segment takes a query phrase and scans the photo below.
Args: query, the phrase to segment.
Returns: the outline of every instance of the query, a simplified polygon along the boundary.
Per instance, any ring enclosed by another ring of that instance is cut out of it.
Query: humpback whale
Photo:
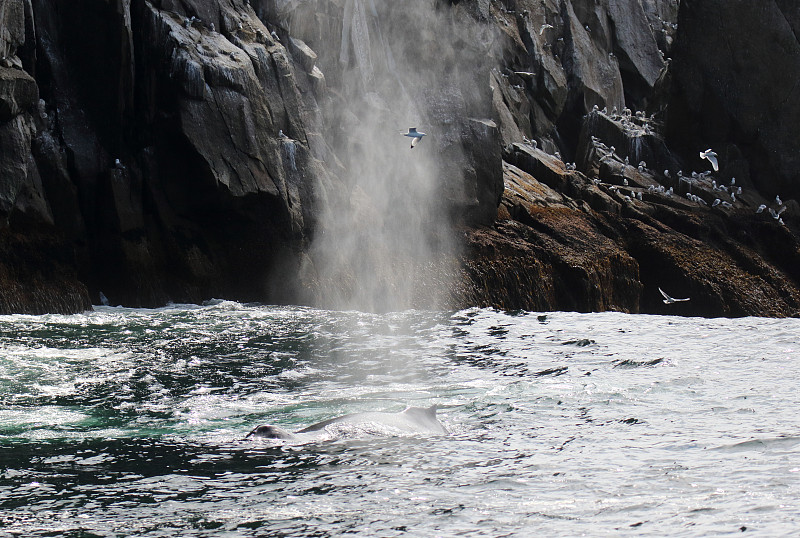
[[[399,413],[369,412],[349,414],[319,422],[292,433],[273,425],[260,425],[253,429],[245,438],[278,439],[297,441],[310,441],[317,440],[320,436],[335,430],[341,426],[345,428],[350,427],[373,435],[376,431],[390,435],[395,432],[406,433],[448,434],[447,430],[436,416],[436,405],[426,408],[410,407]]]

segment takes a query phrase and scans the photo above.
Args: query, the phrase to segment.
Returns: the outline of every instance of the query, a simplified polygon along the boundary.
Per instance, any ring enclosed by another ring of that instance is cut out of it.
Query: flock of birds
[[[675,172],[675,181],[678,187],[685,187],[685,198],[700,205],[730,209],[737,203],[737,196],[742,196],[743,188],[736,185],[736,177],[731,178],[730,184],[717,183],[712,174],[720,171],[719,156],[712,148],[699,152],[699,157],[709,163],[712,169],[701,173],[692,172],[690,176],[684,176],[681,170]],[[609,114],[607,106],[600,110],[596,104],[592,111],[601,112],[614,120],[621,120],[624,128],[639,127],[644,134],[650,133],[649,119],[641,110],[634,115],[627,107],[620,114],[615,106]],[[780,225],[786,225],[781,216],[786,209],[779,195],[775,198],[776,207],[769,207],[762,203],[755,212],[759,214],[766,210]],[[646,192],[671,197],[675,194],[675,188],[662,185],[649,185]],[[709,186],[712,193],[725,193],[730,201],[717,196],[710,202],[692,191],[696,186],[707,191]],[[627,202],[631,202],[635,199],[643,201],[642,191],[630,189],[630,193],[622,197]],[[610,146],[606,155],[600,161],[611,160],[616,153],[615,146]],[[537,150],[538,145],[536,141],[523,137],[523,142]],[[647,163],[641,160],[637,166],[638,172],[643,173],[647,170]],[[569,171],[577,170],[577,163],[565,163],[565,168]],[[622,192],[619,185],[609,185],[608,190]],[[666,168],[662,174],[670,180],[674,177]],[[622,187],[628,187],[629,183],[626,178],[622,178]],[[602,145],[596,137],[592,136],[592,143]],[[597,185],[603,183],[597,177],[591,180]],[[624,165],[630,166],[629,157],[624,157]],[[560,155],[555,151],[554,156],[560,159]]]
[[[710,164],[711,170],[699,173],[693,171],[690,176],[684,176],[680,170],[673,175],[669,170],[664,170],[663,175],[685,190],[686,199],[708,207],[709,202],[701,196],[692,191],[696,188],[703,191],[710,200],[708,193],[718,193],[710,203],[711,207],[733,208],[743,192],[742,186],[736,184],[736,177],[731,177],[729,184],[718,183],[712,176],[720,170],[720,156],[711,148],[699,152],[699,157]],[[648,134],[652,132],[646,116],[641,112],[634,114],[626,107],[620,115],[615,106],[609,114],[608,108],[602,109],[602,113],[614,120],[621,120],[626,129],[637,127],[641,132],[636,134]],[[757,215],[767,211],[772,218],[780,224],[786,226],[782,216],[787,208],[778,194],[772,207],[762,203],[756,210]],[[607,185],[608,190],[623,193],[621,187],[629,187],[630,195],[623,195],[624,201],[631,202],[635,199],[643,201],[642,189],[631,189],[627,178],[621,177],[622,185]],[[660,194],[669,198],[675,194],[675,188],[652,184],[647,187],[647,192]],[[659,287],[658,289],[663,299],[663,303],[669,305],[690,300],[690,297],[674,298]],[[601,162],[614,158],[616,150],[614,146],[606,146],[592,135],[592,142],[607,149],[608,153],[601,158]],[[538,150],[538,142],[523,137],[524,144]],[[647,170],[647,163],[641,160],[636,167],[641,174]],[[567,171],[577,171],[577,163],[564,163]],[[595,185],[603,184],[599,178],[590,178]],[[625,156],[624,165],[631,166],[629,158]],[[593,108],[594,112],[601,112],[596,104]],[[553,152],[554,157],[560,159],[558,152]]]

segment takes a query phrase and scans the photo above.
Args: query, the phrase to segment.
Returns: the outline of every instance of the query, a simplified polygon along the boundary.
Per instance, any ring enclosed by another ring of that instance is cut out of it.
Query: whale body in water
[[[296,441],[309,441],[318,440],[322,435],[329,434],[333,431],[346,431],[349,427],[351,432],[371,434],[380,433],[387,435],[394,433],[407,434],[421,433],[430,434],[445,434],[449,433],[436,416],[436,405],[426,408],[410,407],[399,413],[369,412],[349,414],[326,420],[296,431],[292,433],[273,425],[261,425],[253,429],[245,438],[278,439]]]

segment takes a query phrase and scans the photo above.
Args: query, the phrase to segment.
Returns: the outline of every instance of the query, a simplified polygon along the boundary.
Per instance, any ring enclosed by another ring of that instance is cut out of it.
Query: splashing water
[[[204,307],[176,305],[158,310],[107,308],[75,316],[0,316],[0,518],[3,536],[380,536],[699,536],[724,535],[793,536],[800,530],[800,394],[797,390],[800,320],[682,318],[602,314],[499,312],[491,309],[373,314],[218,302]],[[407,405],[426,407],[435,403],[448,435],[415,434],[367,425],[331,430],[328,437],[301,446],[243,438],[257,424],[273,424],[292,431],[344,414],[367,412],[399,413]]]

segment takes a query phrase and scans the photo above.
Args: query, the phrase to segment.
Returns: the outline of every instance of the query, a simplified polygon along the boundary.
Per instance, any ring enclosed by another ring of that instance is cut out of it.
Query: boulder
[[[27,73],[19,69],[0,67],[0,123],[6,122],[26,110],[32,109],[38,101],[38,88],[34,79]]]

